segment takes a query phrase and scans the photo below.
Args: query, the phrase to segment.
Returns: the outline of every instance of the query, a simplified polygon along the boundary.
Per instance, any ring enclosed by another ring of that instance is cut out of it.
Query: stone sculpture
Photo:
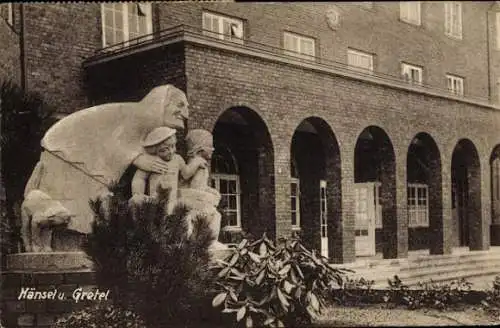
[[[219,235],[221,222],[221,215],[216,208],[220,201],[221,197],[217,190],[208,186],[209,172],[208,163],[211,159],[214,150],[213,145],[213,136],[209,131],[198,129],[188,132],[186,138],[188,150],[188,166],[197,169],[186,182],[186,187],[179,189],[179,200],[185,204],[190,211],[188,213],[188,224],[198,214],[204,215],[207,219],[216,241],[210,246],[214,249],[223,249],[227,247],[217,240]]]
[[[89,199],[93,199],[98,195],[104,194],[112,184],[118,182],[127,168],[132,164],[145,171],[160,173],[168,172],[168,165],[161,159],[143,152],[141,143],[149,132],[158,127],[165,126],[172,128],[184,128],[184,120],[188,118],[188,103],[184,93],[170,84],[154,88],[140,102],[112,103],[96,106],[78,111],[62,119],[48,130],[41,142],[43,149],[41,156],[25,188],[25,203],[29,198],[30,193],[37,190],[60,202],[62,206],[75,215],[68,223],[68,229],[83,234],[90,233],[94,215],[89,205]]]
[[[206,217],[216,239],[212,246],[215,251],[228,248],[217,241],[220,229],[221,215],[216,209],[221,197],[217,190],[208,186],[209,164],[213,151],[213,136],[209,131],[197,129],[187,134],[188,164],[176,152],[176,129],[184,129],[184,120],[188,118],[188,103],[184,92],[170,85],[155,88],[139,102],[113,103],[96,106],[79,111],[64,118],[50,128],[42,140],[43,152],[25,188],[25,199],[22,205],[23,213],[23,239],[27,252],[49,252],[53,228],[62,225],[82,235],[90,233],[94,215],[89,205],[89,199],[101,198],[105,204],[110,195],[109,188],[119,181],[130,164],[138,168],[131,182],[133,197],[129,200],[130,205],[138,204],[148,197],[157,197],[158,192],[170,189],[167,205],[167,214],[171,213],[176,203],[181,202],[189,209],[187,220],[191,233],[193,220],[199,213]],[[179,177],[183,185],[178,187]]]
[[[26,252],[47,252],[52,251],[51,243],[52,241],[52,232],[54,228],[67,225],[73,215],[58,201],[53,199],[45,193],[39,190],[32,190],[26,196],[21,208],[21,216],[22,222],[21,231],[21,235],[25,248]]]
[[[170,214],[177,200],[177,195],[179,172],[184,168],[185,164],[184,160],[176,152],[176,130],[166,127],[159,127],[150,132],[146,137],[143,143],[144,150],[148,155],[156,156],[166,163],[168,167],[168,171],[162,174],[143,170],[138,168],[132,180],[132,196],[131,203],[141,202],[143,198],[142,196],[147,195],[151,197],[157,197],[158,191],[169,189],[170,193],[167,202],[167,213]]]

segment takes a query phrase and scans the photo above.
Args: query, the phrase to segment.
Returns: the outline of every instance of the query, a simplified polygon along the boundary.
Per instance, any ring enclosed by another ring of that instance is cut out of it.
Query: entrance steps
[[[428,251],[417,251],[409,252],[408,258],[400,259],[382,259],[381,254],[370,258],[358,258],[354,263],[342,264],[334,264],[333,267],[346,268],[356,271],[353,273],[349,273],[348,277],[352,279],[359,278],[364,278],[375,282],[372,288],[381,289],[388,288],[388,279],[393,279],[396,274],[402,281],[406,285],[412,288],[416,288],[419,282],[428,282],[431,280],[438,282],[448,282],[457,279],[463,278],[473,283],[472,288],[476,290],[482,290],[490,287],[495,276],[500,274],[500,247],[492,247],[486,251],[470,251],[465,248],[457,248],[453,250],[452,254],[440,255],[429,255]]]

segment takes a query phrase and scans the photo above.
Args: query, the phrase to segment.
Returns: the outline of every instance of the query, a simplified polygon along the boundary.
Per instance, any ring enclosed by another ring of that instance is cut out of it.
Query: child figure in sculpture
[[[137,195],[148,195],[151,197],[158,197],[158,189],[171,189],[167,203],[167,213],[171,214],[177,200],[178,194],[178,187],[179,173],[185,179],[189,179],[198,167],[194,168],[186,165],[182,157],[176,153],[176,130],[168,127],[160,127],[153,130],[148,134],[143,142],[143,146],[146,153],[156,156],[167,163],[167,171],[162,174],[147,172],[138,168],[132,180],[132,193],[133,197]]]
[[[216,207],[220,200],[220,194],[216,189],[209,187],[209,177],[208,162],[211,160],[214,149],[213,144],[213,135],[208,131],[200,129],[195,129],[188,132],[186,139],[188,151],[188,163],[186,167],[186,175],[192,178],[186,179],[187,184],[186,189],[181,189],[184,202],[194,211],[204,213],[207,217],[208,222],[215,237],[215,241],[212,245],[213,248],[225,248],[225,246],[217,241],[220,232],[221,216]]]

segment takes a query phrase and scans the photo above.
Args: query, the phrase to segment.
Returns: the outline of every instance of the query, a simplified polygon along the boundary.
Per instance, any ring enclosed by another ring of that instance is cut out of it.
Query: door
[[[355,184],[355,246],[356,256],[371,256],[375,255],[375,218],[376,214],[375,203],[375,187],[376,183],[370,182],[366,183],[359,183]]]
[[[468,212],[468,187],[467,180],[463,179],[458,181],[457,186],[457,191],[456,191],[458,210],[457,208],[458,220],[459,242],[459,246],[469,246],[469,235]]]
[[[328,251],[328,235],[327,231],[328,226],[327,219],[327,205],[326,184],[326,180],[320,180],[320,212],[321,246],[321,255],[327,257],[329,256]]]

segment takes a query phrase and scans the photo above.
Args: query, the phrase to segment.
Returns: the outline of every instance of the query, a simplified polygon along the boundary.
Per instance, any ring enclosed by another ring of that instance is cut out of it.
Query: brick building
[[[385,258],[407,257],[408,251],[428,248],[431,254],[449,254],[453,247],[468,247],[472,250],[483,250],[500,243],[500,2],[396,2],[243,4],[223,2],[149,3],[2,4],[2,41],[0,75],[17,76],[28,91],[41,91],[62,115],[104,102],[140,100],[153,86],[170,83],[185,91],[192,108],[187,129],[203,128],[213,132],[217,149],[211,166],[213,184],[224,195],[224,238],[231,242],[240,231],[277,236],[299,231],[307,243],[340,264],[381,252]]]

